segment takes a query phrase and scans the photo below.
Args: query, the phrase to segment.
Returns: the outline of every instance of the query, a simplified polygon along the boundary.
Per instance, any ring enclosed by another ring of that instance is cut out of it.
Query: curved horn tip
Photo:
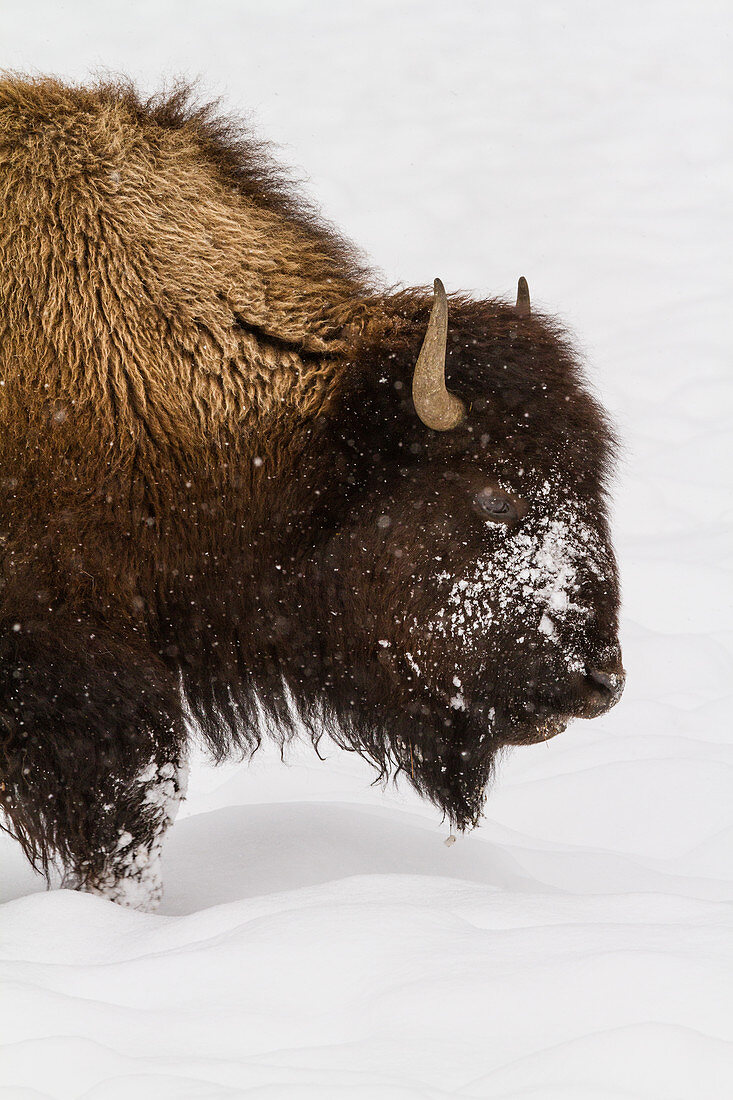
[[[516,311],[520,317],[525,318],[530,316],[531,309],[529,289],[527,281],[525,277],[521,276],[518,281],[516,307]]]

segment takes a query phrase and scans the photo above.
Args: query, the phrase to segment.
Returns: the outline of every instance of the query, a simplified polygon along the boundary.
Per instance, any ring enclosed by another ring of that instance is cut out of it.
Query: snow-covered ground
[[[310,193],[393,281],[429,282],[439,274],[449,288],[512,294],[518,274],[527,274],[536,305],[561,313],[579,336],[594,384],[615,416],[626,445],[617,494],[616,532],[625,592],[622,636],[629,683],[622,703],[603,719],[577,724],[552,742],[511,752],[501,766],[482,827],[448,849],[436,814],[405,790],[371,788],[367,765],[334,749],[326,763],[300,748],[285,767],[275,753],[260,753],[251,766],[195,764],[188,802],[167,844],[165,898],[160,915],[138,915],[91,896],[44,891],[6,837],[0,842],[2,963],[0,1096],[20,1100],[222,1100],[234,1097],[543,1100],[716,1100],[733,1096],[733,739],[731,735],[731,475],[730,254],[733,177],[729,3],[643,0],[494,3],[363,0],[362,4],[163,0],[142,3],[32,0],[3,6],[0,65],[81,78],[100,66],[129,72],[151,90],[165,74],[197,74],[234,110],[250,110],[260,132],[285,146],[284,159],[303,168]]]

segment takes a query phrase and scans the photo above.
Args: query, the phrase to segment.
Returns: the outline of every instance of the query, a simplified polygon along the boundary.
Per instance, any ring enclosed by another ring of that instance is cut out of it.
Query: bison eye
[[[498,489],[488,487],[479,491],[474,498],[474,505],[481,515],[493,521],[508,524],[515,524],[521,516],[522,511],[508,495]]]

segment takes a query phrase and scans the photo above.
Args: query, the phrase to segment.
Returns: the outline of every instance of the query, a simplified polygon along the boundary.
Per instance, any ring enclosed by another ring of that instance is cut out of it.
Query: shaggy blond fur
[[[152,519],[159,527],[164,511],[179,532],[181,560],[192,535],[181,498],[192,476],[217,478],[256,435],[257,452],[297,431],[298,424],[328,410],[336,376],[344,370],[344,330],[364,317],[367,294],[364,279],[346,247],[296,207],[255,142],[226,146],[227,131],[208,111],[188,108],[185,91],[143,104],[126,84],[75,89],[51,80],[11,80],[0,81],[0,348],[0,466],[18,482],[17,498],[33,498],[44,523],[86,492],[92,504],[104,499],[104,522],[136,528]],[[149,540],[130,541],[128,562],[115,561],[117,595],[130,605],[136,580],[151,561]],[[101,517],[89,511],[90,543],[62,547],[63,523],[55,533],[54,553],[84,588],[83,557],[99,539]],[[16,459],[20,452],[33,455],[21,473]],[[100,584],[98,569],[89,569],[90,583]]]

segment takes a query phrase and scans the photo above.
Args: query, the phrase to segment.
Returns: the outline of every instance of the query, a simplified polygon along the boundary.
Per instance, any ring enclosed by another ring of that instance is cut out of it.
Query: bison
[[[460,830],[476,825],[499,750],[554,737],[572,717],[593,718],[614,705],[625,682],[617,636],[619,587],[607,516],[607,486],[615,445],[606,417],[584,382],[577,355],[555,319],[532,312],[523,278],[515,304],[425,288],[386,290],[350,246],[305,204],[261,144],[182,90],[145,100],[125,81],[75,88],[50,79],[5,78],[0,83],[0,776],[6,825],[38,870],[62,869],[65,884],[144,909],[160,899],[160,844],[183,793],[188,729],[198,727],[214,758],[253,752],[265,733],[284,742],[302,728],[317,742],[323,733],[373,762],[382,778],[401,774]]]

